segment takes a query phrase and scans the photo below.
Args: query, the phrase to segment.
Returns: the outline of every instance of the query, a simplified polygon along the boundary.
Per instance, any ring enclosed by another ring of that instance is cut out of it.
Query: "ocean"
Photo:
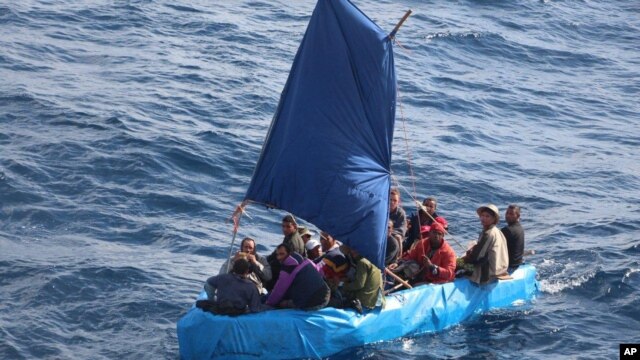
[[[315,4],[311,1],[75,1],[28,0],[0,2],[0,359],[177,359],[176,321],[192,306],[207,277],[215,275],[228,253],[233,232],[229,217],[243,199],[292,62]],[[481,315],[443,332],[408,337],[344,351],[330,359],[551,358],[617,359],[620,343],[640,343],[640,156],[640,4],[636,1],[530,1],[518,0],[400,1],[354,0],[355,4],[381,27],[390,31],[408,8],[414,12],[398,33],[395,56],[399,95],[391,172],[403,191],[402,204],[411,213],[413,197],[436,196],[439,213],[447,218],[453,238],[463,245],[477,238],[480,225],[474,209],[491,201],[503,212],[510,203],[520,204],[527,248],[537,252],[525,260],[538,268],[541,291],[531,304]],[[268,254],[279,243],[281,211],[250,206],[238,234],[257,238],[259,253]]]

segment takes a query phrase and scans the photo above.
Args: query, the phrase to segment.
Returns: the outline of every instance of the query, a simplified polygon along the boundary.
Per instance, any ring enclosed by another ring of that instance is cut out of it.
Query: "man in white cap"
[[[307,257],[315,263],[317,258],[318,262],[319,261],[322,255],[321,243],[317,240],[316,239],[312,239],[307,242],[306,242],[305,246],[307,253]]]
[[[472,282],[482,285],[502,276],[506,276],[509,263],[509,257],[506,240],[502,232],[496,226],[499,221],[499,210],[493,203],[477,208],[477,213],[480,219],[483,229],[480,233],[478,243],[471,249],[467,253],[464,259],[465,263],[469,263],[474,265],[474,270],[470,278]]]

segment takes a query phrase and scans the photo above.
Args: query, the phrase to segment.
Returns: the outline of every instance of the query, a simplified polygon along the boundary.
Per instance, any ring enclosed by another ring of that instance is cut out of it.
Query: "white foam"
[[[585,283],[595,276],[597,269],[593,269],[583,274],[575,274],[576,270],[582,270],[583,266],[579,261],[574,263],[567,263],[564,269],[559,273],[554,275],[547,279],[540,280],[540,287],[541,291],[551,294],[555,294],[568,289],[572,289]]]
[[[634,282],[638,280],[639,280],[640,276],[640,268],[638,268],[632,269],[634,268],[627,270],[623,276],[622,281],[622,283],[629,284],[630,282]]]

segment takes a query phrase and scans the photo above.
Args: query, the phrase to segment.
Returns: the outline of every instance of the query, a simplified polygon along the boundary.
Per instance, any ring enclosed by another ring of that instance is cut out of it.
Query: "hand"
[[[248,254],[246,257],[247,260],[251,263],[256,264],[257,262],[255,255],[252,254]]]
[[[389,265],[388,268],[389,270],[393,270],[397,268],[398,266],[398,264],[397,263],[393,263]]]
[[[433,264],[429,258],[425,256],[423,262],[425,266],[425,267],[429,267],[429,268],[434,265]]]

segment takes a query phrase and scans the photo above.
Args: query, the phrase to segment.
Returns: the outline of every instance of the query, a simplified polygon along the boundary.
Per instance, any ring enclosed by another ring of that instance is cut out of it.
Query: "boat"
[[[393,54],[393,38],[400,24],[390,33],[385,32],[348,0],[318,0],[291,69],[240,211],[248,204],[255,203],[284,210],[331,234],[348,246],[354,248],[378,267],[383,269],[391,180],[391,147],[395,119],[396,81]],[[193,306],[177,323],[180,358],[186,359],[233,358],[321,358],[357,346],[445,329],[490,309],[515,306],[531,300],[538,290],[535,267],[523,264],[507,279],[479,287],[465,278],[438,285],[426,285],[390,293],[386,298],[386,306],[359,314],[355,310],[328,308],[309,312],[291,309],[270,311],[233,317],[213,314]],[[207,298],[202,291],[197,299]]]
[[[473,284],[467,279],[457,279],[453,282],[436,285],[425,285],[392,293],[386,297],[386,306],[382,309],[373,310],[361,315],[352,310],[326,308],[311,312],[287,309],[233,317],[214,315],[194,307],[178,322],[178,335],[181,359],[272,359],[323,358],[354,347],[410,336],[440,331],[456,325],[477,315],[493,309],[522,306],[538,292],[535,268],[531,265],[523,265],[513,272],[511,280],[497,282],[481,287]],[[203,291],[198,298],[205,299],[206,295]]]

